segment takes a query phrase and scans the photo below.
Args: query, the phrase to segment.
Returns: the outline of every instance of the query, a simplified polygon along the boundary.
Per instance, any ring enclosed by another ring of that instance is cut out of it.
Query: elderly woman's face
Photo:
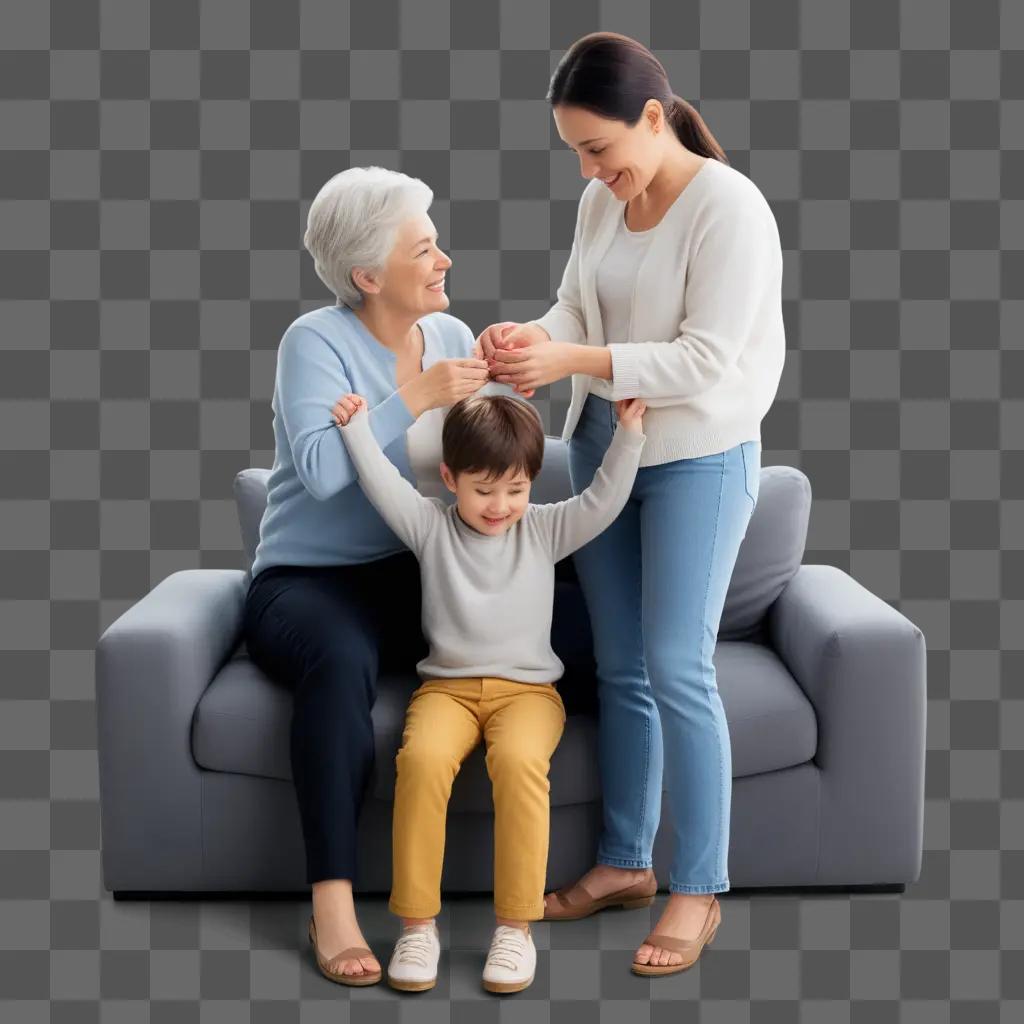
[[[437,233],[433,223],[426,212],[407,218],[399,229],[394,246],[388,258],[380,284],[379,296],[390,305],[396,305],[419,316],[448,308],[449,300],[446,291],[446,272],[453,262],[437,245]]]

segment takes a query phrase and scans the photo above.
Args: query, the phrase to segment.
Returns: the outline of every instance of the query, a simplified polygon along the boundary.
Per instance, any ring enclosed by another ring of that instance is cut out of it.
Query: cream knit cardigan
[[[629,338],[604,339],[595,283],[596,269],[611,243],[625,206],[600,179],[591,179],[580,199],[574,239],[555,305],[536,322],[558,341],[607,346],[612,351],[612,398],[643,397],[649,406],[644,418],[645,443],[640,466],[717,453],[749,439],[760,439],[760,423],[775,398],[786,354],[781,301],[783,260],[777,223],[767,201],[752,180],[730,166],[708,158],[659,222],[639,268],[633,296]],[[574,373],[571,401],[561,438],[568,440],[575,429],[592,377]]]

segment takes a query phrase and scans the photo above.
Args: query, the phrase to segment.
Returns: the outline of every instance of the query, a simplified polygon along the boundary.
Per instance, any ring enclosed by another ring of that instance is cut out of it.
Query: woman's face
[[[560,137],[579,155],[582,175],[586,178],[599,178],[609,187],[618,199],[625,202],[637,195],[647,187],[657,170],[664,152],[659,144],[664,135],[665,122],[661,105],[657,100],[649,100],[638,123],[631,128],[621,121],[603,118],[580,107],[561,105],[553,107],[553,114]]]
[[[360,284],[373,297],[378,298],[390,307],[419,318],[433,312],[446,310],[450,304],[446,291],[446,272],[452,264],[451,260],[437,245],[437,232],[429,216],[425,212],[407,218],[398,229],[395,243],[385,265],[383,273],[371,276],[372,285],[361,279]]]

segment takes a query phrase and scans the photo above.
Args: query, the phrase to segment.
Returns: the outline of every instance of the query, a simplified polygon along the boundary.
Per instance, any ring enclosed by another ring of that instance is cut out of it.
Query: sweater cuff
[[[404,401],[401,393],[397,390],[369,411],[369,416],[374,433],[382,449],[386,448],[397,438],[407,432],[415,421],[415,417]]]
[[[613,401],[640,397],[638,349],[628,343],[613,343],[606,346],[611,353],[612,365],[611,397]]]

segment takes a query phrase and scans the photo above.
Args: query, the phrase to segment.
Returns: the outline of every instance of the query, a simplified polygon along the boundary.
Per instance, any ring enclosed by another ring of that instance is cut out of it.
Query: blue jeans
[[[719,453],[640,468],[629,501],[613,525],[573,555],[593,629],[599,704],[599,765],[603,797],[603,823],[597,862],[631,869],[649,867],[660,816],[663,778],[672,814],[673,854],[669,878],[670,893],[727,892],[732,766],[729,734],[712,658],[725,599],[738,551],[757,500],[760,470],[760,441],[751,439]],[[591,393],[568,445],[570,479],[576,495],[589,486],[618,422],[612,403]]]

